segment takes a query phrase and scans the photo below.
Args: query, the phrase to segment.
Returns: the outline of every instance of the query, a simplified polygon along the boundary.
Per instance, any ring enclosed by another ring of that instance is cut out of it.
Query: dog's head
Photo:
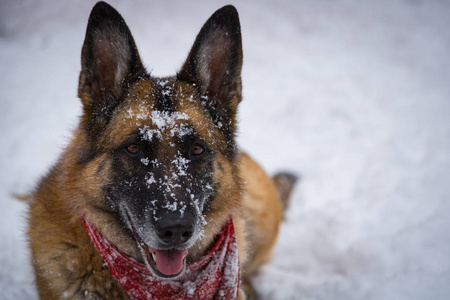
[[[106,3],[100,2],[92,9],[82,50],[82,66],[79,82],[79,93],[83,106],[78,142],[73,152],[77,163],[84,170],[77,175],[80,179],[74,186],[84,203],[77,206],[93,225],[122,251],[146,262],[155,275],[168,278],[176,277],[183,272],[187,254],[194,260],[213,239],[230,214],[238,208],[241,191],[241,185],[236,164],[239,155],[235,140],[237,106],[241,99],[241,80],[242,52],[240,28],[237,11],[230,5],[216,11],[202,28],[184,64],[175,77],[153,78],[143,66],[130,31],[120,14]]]

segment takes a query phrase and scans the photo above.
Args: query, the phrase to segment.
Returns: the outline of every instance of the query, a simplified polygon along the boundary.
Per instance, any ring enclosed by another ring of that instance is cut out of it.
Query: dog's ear
[[[237,106],[241,99],[241,88],[242,46],[240,25],[237,11],[233,6],[229,5],[216,11],[205,23],[197,37],[185,63],[178,74],[178,79],[196,84],[203,95],[207,97],[206,104],[211,111],[214,118],[226,116],[227,120],[217,120],[222,123],[226,121],[234,123]]]
[[[121,15],[111,6],[104,2],[98,2],[93,8],[89,18],[85,39],[82,50],[80,79],[79,82],[79,95],[82,101],[85,112],[96,117],[94,123],[103,123],[106,118],[120,101],[123,93],[129,84],[138,77],[145,73],[145,69],[142,64],[134,41],[129,29]]]

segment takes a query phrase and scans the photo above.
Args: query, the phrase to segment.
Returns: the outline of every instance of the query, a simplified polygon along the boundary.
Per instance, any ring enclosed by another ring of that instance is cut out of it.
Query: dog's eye
[[[139,145],[133,143],[133,144],[128,145],[126,149],[127,152],[132,155],[136,155],[140,153],[140,149]]]
[[[199,144],[194,144],[191,148],[191,154],[194,156],[199,156],[203,154],[204,154],[205,150],[204,146],[203,146]]]

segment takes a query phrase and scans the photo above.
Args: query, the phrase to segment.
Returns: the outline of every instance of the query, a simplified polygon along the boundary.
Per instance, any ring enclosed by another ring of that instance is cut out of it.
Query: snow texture
[[[281,169],[290,170],[301,176],[300,184],[296,187],[272,260],[253,281],[263,299],[366,300],[446,300],[450,294],[450,184],[448,173],[450,167],[450,2],[436,0],[324,1],[306,0],[258,1],[233,1],[240,14],[244,46],[243,99],[239,114],[239,144],[272,174]],[[81,105],[76,95],[81,49],[88,17],[94,1],[76,2],[41,0],[5,1],[0,3],[0,134],[4,145],[0,149],[0,287],[2,299],[37,299],[29,252],[26,245],[26,205],[13,199],[13,195],[29,192],[55,161],[68,141],[81,113]],[[155,75],[170,75],[179,69],[201,26],[212,13],[225,3],[218,1],[140,1],[135,2],[111,1],[124,17],[131,29],[144,62]]]

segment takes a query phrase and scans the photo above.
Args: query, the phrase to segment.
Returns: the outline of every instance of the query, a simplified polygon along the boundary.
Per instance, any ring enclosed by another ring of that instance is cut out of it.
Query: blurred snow
[[[445,300],[450,296],[450,182],[447,175],[450,167],[450,2],[435,0],[325,1],[304,0],[260,1],[231,1],[240,12],[244,47],[244,98],[240,112],[240,144],[272,174],[281,168],[301,175],[271,263],[264,267],[254,282],[263,299],[366,299]],[[4,143],[0,150],[0,281],[1,299],[37,299],[26,238],[26,205],[13,199],[13,195],[28,192],[58,157],[76,125],[81,109],[76,93],[82,43],[87,19],[94,1],[7,0],[0,3],[0,136]],[[217,9],[226,3],[219,1],[141,1],[110,1],[124,16],[133,33],[144,62],[155,75],[172,75],[181,65],[203,22]]]

